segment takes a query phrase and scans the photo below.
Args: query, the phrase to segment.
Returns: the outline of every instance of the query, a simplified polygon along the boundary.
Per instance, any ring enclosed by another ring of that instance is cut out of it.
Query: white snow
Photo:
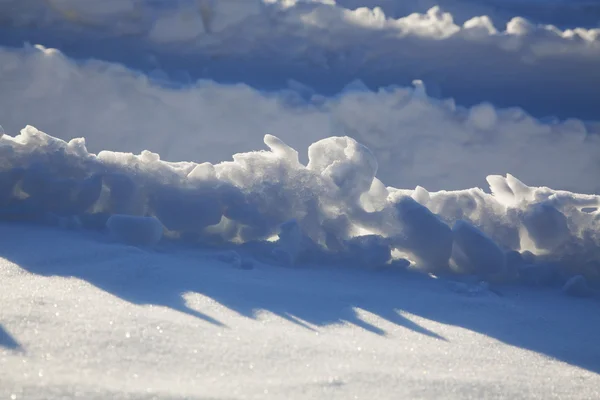
[[[369,147],[378,160],[378,175],[386,184],[407,187],[422,186],[430,190],[459,189],[483,185],[486,175],[512,173],[525,181],[556,188],[589,193],[599,192],[597,155],[600,150],[600,125],[588,124],[576,119],[545,123],[517,109],[498,109],[489,104],[481,104],[469,109],[458,106],[451,100],[435,100],[412,88],[394,88],[377,91],[352,91],[327,99],[317,96],[306,102],[297,103],[298,94],[292,90],[266,94],[245,85],[223,85],[204,80],[184,90],[168,89],[151,82],[147,77],[115,64],[93,61],[77,64],[56,50],[38,47],[19,50],[0,49],[0,122],[8,133],[14,135],[26,125],[30,124],[65,140],[84,136],[91,151],[109,150],[138,152],[147,149],[171,161],[216,162],[226,160],[234,153],[253,150],[265,134],[274,134],[295,148],[302,149],[319,140],[331,136],[350,136]],[[596,88],[590,81],[589,88]]]
[[[97,155],[87,152],[83,138],[65,142],[28,126],[16,138],[6,135],[0,139],[0,151],[3,158],[2,183],[5,192],[0,215],[5,220],[40,222],[54,216],[79,219],[84,227],[96,228],[99,222],[108,219],[108,228],[123,241],[153,244],[160,240],[163,224],[169,237],[204,242],[227,243],[259,243],[255,255],[262,256],[270,252],[279,263],[292,266],[300,261],[344,260],[351,255],[358,259],[392,249],[401,252],[418,267],[437,272],[448,270],[452,252],[455,269],[461,272],[496,275],[505,273],[505,251],[530,251],[539,256],[539,262],[556,262],[568,273],[576,272],[595,278],[599,272],[600,225],[597,218],[600,196],[579,194],[542,187],[529,187],[511,175],[488,177],[491,195],[478,188],[455,191],[429,192],[421,187],[411,190],[386,187],[376,178],[377,160],[367,147],[348,137],[330,137],[309,146],[308,165],[300,164],[297,152],[275,136],[267,135],[264,140],[271,150],[234,154],[233,160],[219,163],[165,162],[156,154],[145,151],[138,155],[103,151]],[[379,235],[373,246],[352,246],[352,239],[369,234]],[[279,239],[274,249],[265,250],[266,241],[278,235]],[[113,215],[154,216],[158,220],[120,216]]]
[[[598,346],[600,279],[600,119],[600,23],[597,3],[582,1],[392,0],[0,0],[0,124],[0,196],[0,399],[111,398],[330,399],[465,398],[598,398],[600,368]]]
[[[586,399],[599,397],[597,330],[600,325],[596,302],[563,297],[552,292],[506,289],[501,297],[487,291],[463,295],[440,280],[431,280],[404,273],[380,273],[323,269],[296,270],[260,264],[250,272],[233,268],[205,252],[171,248],[151,253],[76,233],[2,224],[0,228],[0,319],[0,370],[2,374],[0,397],[22,399],[74,398],[103,399],[181,398],[296,399],[400,398],[495,399],[557,398]]]

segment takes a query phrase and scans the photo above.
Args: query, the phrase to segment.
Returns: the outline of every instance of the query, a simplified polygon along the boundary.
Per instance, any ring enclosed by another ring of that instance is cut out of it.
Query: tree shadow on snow
[[[452,341],[414,321],[422,319],[460,327],[494,338],[507,344],[536,352],[600,374],[600,348],[596,345],[600,319],[592,300],[566,299],[559,294],[541,290],[505,288],[505,297],[489,292],[480,296],[469,296],[450,289],[448,282],[406,272],[394,271],[379,272],[341,268],[280,267],[258,264],[254,270],[243,270],[220,261],[209,252],[194,250],[184,246],[166,247],[161,251],[147,251],[109,242],[102,235],[92,239],[87,233],[66,232],[20,225],[0,225],[0,250],[0,254],[30,272],[45,276],[65,276],[79,278],[113,295],[133,304],[162,306],[194,316],[211,324],[227,328],[226,324],[187,303],[184,294],[193,293],[208,297],[240,315],[253,318],[263,311],[279,316],[305,329],[318,331],[322,327],[337,324],[351,324],[378,335],[403,335],[402,327],[434,340]]]

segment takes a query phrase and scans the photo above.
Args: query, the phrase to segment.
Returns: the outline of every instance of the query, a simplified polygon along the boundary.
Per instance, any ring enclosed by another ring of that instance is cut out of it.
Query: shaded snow
[[[378,175],[386,184],[401,187],[422,186],[430,190],[461,189],[484,185],[486,175],[511,173],[524,181],[555,188],[588,193],[599,193],[597,154],[600,150],[600,126],[575,119],[542,122],[519,109],[501,109],[485,103],[469,108],[462,107],[451,100],[436,100],[426,95],[426,85],[417,84],[417,88],[389,88],[374,92],[352,89],[334,98],[325,98],[309,92],[305,100],[302,87],[266,94],[242,84],[223,85],[204,80],[184,90],[164,88],[142,75],[121,66],[92,60],[77,64],[56,50],[39,47],[29,47],[21,50],[0,49],[0,123],[12,136],[29,124],[64,140],[84,136],[91,151],[113,150],[139,153],[147,149],[170,161],[218,162],[228,159],[235,153],[254,150],[265,134],[274,134],[294,148],[303,149],[318,140],[331,136],[350,136],[369,147],[378,160]],[[578,75],[573,76],[591,89],[597,87]],[[300,160],[306,162],[306,155],[301,153]]]
[[[569,29],[539,24],[516,15],[508,21],[499,23],[484,14],[474,14],[463,22],[455,22],[452,14],[438,7],[419,9],[420,13],[390,17],[380,8],[348,9],[341,5],[301,1],[278,1],[274,2],[223,0],[215,2],[210,34],[205,31],[205,0],[172,3],[170,7],[159,7],[143,1],[122,1],[115,9],[106,3],[107,17],[81,2],[51,0],[65,9],[60,12],[40,6],[40,1],[28,2],[35,11],[29,22],[18,20],[30,14],[17,8],[5,14],[8,21],[1,30],[1,44],[19,46],[26,42],[59,48],[70,56],[80,59],[98,58],[122,63],[152,74],[158,79],[185,86],[199,79],[212,79],[222,82],[244,82],[260,89],[280,90],[292,79],[309,86],[316,92],[327,95],[339,93],[348,82],[359,79],[372,89],[394,85],[407,85],[415,79],[425,80],[435,97],[453,97],[461,104],[471,106],[486,100],[503,107],[520,106],[538,117],[556,116],[595,119],[600,99],[595,88],[600,82],[600,28],[578,26]],[[121,10],[129,7],[137,10],[130,13]],[[75,10],[66,11],[71,3]]]
[[[217,252],[167,248],[151,253],[73,233],[3,223],[0,227],[0,302],[11,306],[0,308],[3,335],[0,340],[1,396],[32,399],[73,397],[76,393],[90,399],[161,398],[291,398],[298,399],[399,398],[496,399],[555,398],[586,399],[598,397],[599,375],[597,332],[600,323],[595,302],[558,296],[555,292],[505,289],[502,297],[486,291],[466,295],[443,282],[403,273],[375,273],[323,269],[307,270],[276,268],[259,263],[253,271],[241,271],[217,260]]]
[[[2,162],[0,181],[3,191],[0,215],[3,220],[54,224],[74,228],[103,229],[105,222],[112,234],[125,242],[152,245],[161,239],[162,224],[171,238],[206,244],[244,243],[254,248],[254,254],[287,265],[310,262],[352,264],[361,259],[368,264],[388,262],[392,250],[399,251],[421,268],[437,272],[451,271],[450,256],[456,272],[476,273],[485,276],[507,274],[504,251],[528,251],[537,255],[536,264],[556,263],[563,274],[558,283],[576,272],[594,280],[600,279],[600,227],[597,218],[600,196],[579,194],[542,187],[530,187],[511,175],[488,177],[491,194],[477,188],[458,191],[429,192],[421,186],[414,190],[385,187],[377,177],[378,161],[367,147],[348,137],[331,137],[312,144],[308,150],[309,161],[306,166],[299,161],[298,153],[275,136],[267,135],[264,141],[270,150],[234,154],[233,160],[216,164],[185,162],[174,163],[162,161],[158,154],[145,151],[138,155],[105,151],[96,155],[88,152],[83,139],[62,141],[28,126],[16,138],[6,135],[0,139]],[[370,234],[375,238],[359,242],[356,238]],[[266,241],[278,236],[276,243]]]
[[[599,365],[597,301],[600,293],[599,142],[600,29],[596,4],[584,1],[416,0],[180,0],[0,0],[0,120],[9,135],[0,128],[0,359],[0,397],[5,398],[417,398],[597,398]],[[268,150],[255,151],[262,139]]]

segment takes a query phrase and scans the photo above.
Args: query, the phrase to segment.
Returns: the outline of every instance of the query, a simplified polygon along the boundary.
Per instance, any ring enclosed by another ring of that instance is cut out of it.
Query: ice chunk
[[[426,206],[430,199],[430,195],[428,191],[424,188],[420,186],[417,186],[414,191],[412,195],[412,198],[420,204],[424,206]]]
[[[527,229],[529,236],[538,249],[552,250],[570,239],[570,231],[568,225],[566,216],[551,205],[542,203],[529,206],[526,210],[523,217],[523,224]]]
[[[156,216],[164,225],[168,229],[172,231],[191,233],[200,233],[205,228],[211,225],[215,225],[219,223],[222,217],[222,206],[217,191],[211,188],[193,190],[167,186],[157,188],[150,200],[150,204]]]
[[[110,191],[109,203],[107,206],[107,211],[116,214],[136,214],[140,213],[140,207],[139,188],[135,181],[131,177],[124,173],[112,173],[104,175],[103,179]]]
[[[514,205],[516,201],[515,194],[507,182],[506,178],[498,175],[489,175],[486,179],[490,187],[490,189],[495,198],[501,203],[506,206]]]
[[[389,240],[379,235],[365,235],[361,236],[355,237],[347,241],[346,245],[350,262],[355,263],[359,265],[373,268],[377,268],[383,266],[391,260],[391,248],[389,242]]]
[[[321,140],[313,144],[309,148],[309,163],[307,168],[320,174],[324,177],[331,179],[339,188],[343,195],[348,196],[352,199],[358,199],[362,193],[369,192],[378,167],[377,160],[368,148],[349,137],[333,137]]]
[[[273,250],[273,255],[276,259],[278,261],[285,265],[292,266],[296,264],[301,253],[304,249],[304,236],[300,227],[296,220],[291,220],[283,224],[280,227],[279,239],[277,243],[277,247]]]
[[[298,156],[298,152],[286,144],[280,139],[275,136],[267,134],[264,138],[264,142],[270,149],[276,155],[285,159],[293,165],[299,165]]]
[[[522,182],[508,173],[506,177],[495,175],[489,175],[486,179],[495,198],[501,203],[506,206],[514,206],[525,201],[533,201],[534,191]]]
[[[110,217],[107,222],[107,227],[111,235],[118,240],[124,243],[137,246],[153,246],[159,243],[163,234],[163,227],[159,220],[153,217],[145,217],[125,215],[121,215],[117,214]]]
[[[409,196],[402,196],[395,204],[396,214],[402,230],[401,238],[392,239],[399,247],[413,255],[417,263],[428,269],[438,270],[447,268],[452,248],[452,232],[449,226],[442,221],[426,207],[418,203]]]
[[[459,272],[475,273],[482,276],[491,276],[500,274],[504,272],[506,267],[506,257],[504,251],[489,237],[473,225],[463,220],[459,220],[454,225],[452,229],[454,240],[452,255],[453,266]]]
[[[89,177],[80,182],[75,189],[75,193],[73,195],[71,214],[76,215],[83,213],[92,207],[99,199],[102,191],[103,183],[102,176],[98,174]]]

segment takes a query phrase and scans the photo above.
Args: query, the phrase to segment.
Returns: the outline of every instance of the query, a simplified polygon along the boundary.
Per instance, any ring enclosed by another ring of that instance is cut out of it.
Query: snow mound
[[[359,148],[351,149],[339,138],[335,154],[349,152],[345,164],[368,163],[370,171],[363,177],[347,177],[367,182],[374,173],[388,185],[407,187],[423,186],[430,190],[457,189],[481,186],[485,175],[509,173],[536,184],[584,193],[600,193],[600,184],[596,178],[600,170],[596,159],[600,149],[600,126],[573,119],[562,121],[541,121],[518,109],[501,109],[485,103],[469,108],[457,106],[453,100],[437,100],[427,95],[425,83],[415,83],[416,87],[392,87],[376,91],[350,90],[331,98],[305,93],[306,88],[293,83],[290,89],[271,93],[262,92],[245,85],[226,85],[204,80],[184,89],[171,89],[160,86],[148,77],[118,65],[91,60],[78,64],[56,50],[36,46],[18,50],[0,49],[0,121],[10,135],[15,135],[25,125],[32,124],[57,137],[67,140],[84,135],[91,151],[114,150],[139,153],[146,148],[169,161],[184,160],[218,162],[235,153],[251,151],[265,133],[274,132],[293,148],[303,148],[328,137],[351,137],[369,148],[372,157]],[[345,179],[347,166],[328,165],[327,155],[317,156],[322,150],[314,147],[310,168],[325,168],[339,180]],[[581,79],[588,89],[599,86]],[[588,106],[600,105],[586,96]],[[299,161],[308,162],[306,154],[299,154]],[[543,79],[557,82],[546,74]],[[574,87],[581,98],[585,93]],[[561,163],[548,162],[561,158]],[[560,96],[568,96],[559,88]],[[561,106],[568,102],[561,97]]]
[[[485,276],[501,275],[504,271],[506,267],[506,255],[498,245],[490,238],[471,224],[462,220],[458,220],[454,225],[452,230],[453,232],[454,243],[452,260],[459,272],[476,273]]]
[[[600,196],[579,194],[542,187],[529,187],[511,175],[488,177],[492,193],[476,189],[430,192],[421,187],[414,190],[387,188],[376,178],[377,162],[370,150],[349,137],[331,137],[310,146],[308,165],[299,162],[297,152],[272,134],[264,137],[269,150],[235,154],[232,161],[218,163],[168,162],[147,151],[139,155],[104,151],[97,155],[87,152],[83,138],[65,142],[28,126],[17,137],[5,136],[0,139],[0,176],[1,190],[0,218],[42,222],[49,215],[78,218],[84,227],[96,227],[91,221],[108,219],[108,229],[125,242],[152,245],[160,240],[163,224],[167,236],[199,243],[245,243],[269,259],[291,266],[314,261],[327,261],[376,267],[391,263],[392,251],[405,255],[416,267],[441,272],[473,273],[482,276],[522,275],[523,280],[544,281],[536,271],[551,271],[554,266],[560,270],[559,281],[577,273],[592,281],[600,278],[600,228],[597,216]]]
[[[328,1],[252,0],[114,0],[104,1],[56,0],[36,1],[2,0],[0,10],[4,21],[0,44],[13,46],[25,43],[39,43],[60,48],[76,59],[103,59],[117,61],[146,72],[156,80],[173,85],[189,85],[200,79],[212,78],[222,82],[247,82],[255,87],[284,89],[290,79],[301,82],[322,94],[330,95],[339,92],[349,82],[360,79],[367,88],[375,89],[392,85],[408,85],[417,78],[426,81],[435,97],[452,97],[462,104],[472,106],[485,101],[504,107],[520,106],[538,117],[548,116],[596,118],[600,97],[594,89],[600,82],[597,72],[600,67],[600,28],[559,28],[518,17],[499,23],[484,15],[472,15],[459,23],[452,14],[437,6],[400,16],[387,15],[379,5]],[[474,119],[475,126],[485,114]]]

